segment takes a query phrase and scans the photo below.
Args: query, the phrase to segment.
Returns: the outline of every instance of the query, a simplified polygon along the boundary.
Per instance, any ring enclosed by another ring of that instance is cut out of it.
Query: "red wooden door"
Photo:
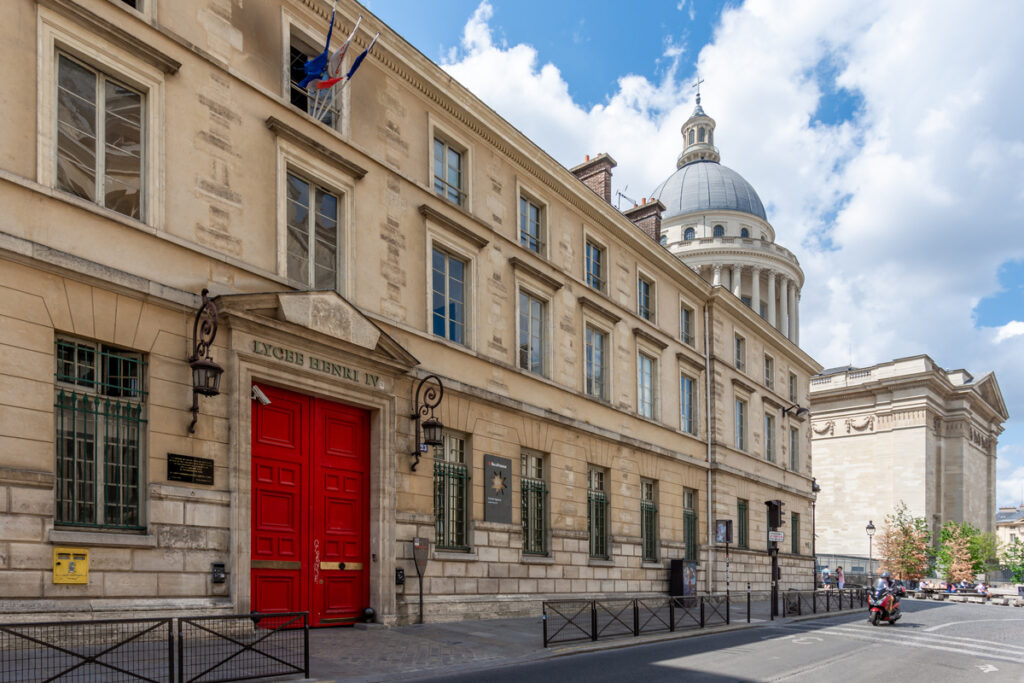
[[[311,626],[347,623],[358,617],[369,602],[369,416],[365,411],[260,384],[271,404],[253,403],[252,432],[252,609],[261,612],[310,611]]]

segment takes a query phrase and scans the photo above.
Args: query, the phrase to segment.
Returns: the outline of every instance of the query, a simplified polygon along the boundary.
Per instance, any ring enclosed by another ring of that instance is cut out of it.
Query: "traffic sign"
[[[784,539],[784,532],[780,531],[768,531],[768,537],[769,541],[774,542],[782,542]]]

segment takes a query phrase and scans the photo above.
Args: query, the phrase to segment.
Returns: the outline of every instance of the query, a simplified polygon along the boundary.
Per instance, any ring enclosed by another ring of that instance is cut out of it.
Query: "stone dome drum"
[[[728,210],[747,213],[767,221],[765,209],[756,191],[739,173],[714,161],[694,161],[679,168],[653,191],[652,197],[666,206],[662,220],[669,220],[675,216],[705,211]]]

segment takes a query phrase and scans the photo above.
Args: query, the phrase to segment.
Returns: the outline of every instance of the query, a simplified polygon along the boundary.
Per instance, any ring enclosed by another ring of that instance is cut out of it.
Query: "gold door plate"
[[[359,562],[320,562],[320,570],[342,570],[359,571],[363,569],[363,563]]]
[[[270,569],[293,570],[297,570],[301,569],[301,561],[282,561],[260,560],[251,560],[251,569]]]

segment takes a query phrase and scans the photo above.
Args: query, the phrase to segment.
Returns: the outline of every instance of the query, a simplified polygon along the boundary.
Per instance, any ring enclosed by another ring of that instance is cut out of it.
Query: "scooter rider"
[[[884,590],[892,590],[893,584],[889,571],[883,571],[879,578],[875,588],[876,595],[880,593]]]

